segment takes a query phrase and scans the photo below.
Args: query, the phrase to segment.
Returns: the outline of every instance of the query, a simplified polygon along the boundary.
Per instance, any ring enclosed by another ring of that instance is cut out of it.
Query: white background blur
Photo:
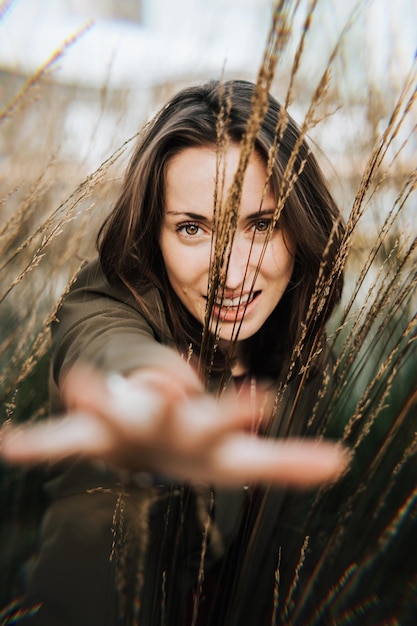
[[[57,129],[53,133],[46,130],[45,112],[41,123],[34,117],[25,121],[26,134],[33,128],[47,138],[49,149],[66,161],[81,162],[88,169],[94,168],[139,127],[178,86],[211,78],[237,77],[255,80],[262,57],[272,12],[272,0],[7,0],[0,4],[0,51],[1,107],[5,106],[25,79],[37,71],[65,41],[91,22],[91,27],[70,47],[53,67],[50,79],[65,90],[65,106],[61,103],[53,114],[49,92],[40,96],[51,108],[49,117],[55,116]],[[363,168],[364,159],[378,132],[382,132],[415,57],[417,42],[417,3],[413,0],[378,0],[357,2],[353,0],[319,0],[314,13],[290,111],[299,123],[342,30],[354,15],[333,65],[328,110],[331,115],[311,133],[333,165],[329,169],[330,175],[353,177]],[[308,2],[302,0],[294,20],[292,37],[286,53],[280,61],[273,92],[281,101],[285,97],[292,57],[302,29]],[[408,138],[401,158],[407,162],[417,154],[414,114],[410,115],[397,144]],[[0,162],[9,170],[10,138],[0,137]],[[12,75],[17,81],[9,83]]]

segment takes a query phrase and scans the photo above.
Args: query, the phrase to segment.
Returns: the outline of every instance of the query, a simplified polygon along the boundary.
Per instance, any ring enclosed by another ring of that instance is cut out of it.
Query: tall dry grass
[[[224,623],[231,626],[249,622],[251,599],[268,583],[271,595],[270,625],[371,624],[414,624],[417,618],[417,551],[415,547],[417,483],[414,469],[417,446],[414,419],[417,409],[416,301],[416,226],[412,207],[415,202],[416,164],[409,147],[415,145],[417,67],[413,64],[388,116],[371,109],[372,140],[353,160],[360,164],[343,198],[347,228],[330,281],[319,278],[304,329],[326,303],[335,276],[345,270],[346,284],[343,302],[328,328],[328,342],[336,358],[327,367],[316,405],[309,407],[311,426],[321,410],[320,434],[339,438],[352,449],[351,469],[339,484],[310,494],[283,494],[277,522],[277,491],[268,488],[254,495],[240,549],[238,570],[230,574],[228,599],[224,606]],[[130,139],[87,176],[77,163],[63,163],[45,144],[26,154],[19,141],[16,159],[10,162],[9,175],[1,180],[0,272],[1,380],[3,421],[35,419],[45,414],[49,340],[48,327],[58,303],[85,258],[93,254],[94,235],[115,194]],[[209,301],[213,303],[228,259],[243,178],[265,108],[267,90],[279,90],[287,108],[297,101],[300,88],[299,71],[309,50],[309,34],[316,18],[318,1],[309,2],[296,46],[291,25],[304,9],[299,2],[274,2],[273,17],[263,60],[257,79],[256,96],[235,182],[227,197],[216,198],[217,250],[211,276]],[[7,581],[30,548],[42,505],[37,475],[1,469],[2,544],[12,549],[2,557],[2,578]],[[337,41],[320,76],[310,78],[309,95],[301,125],[302,137],[328,124],[327,114],[343,104],[331,79],[357,15],[353,14]],[[54,88],[47,75],[51,60],[13,96],[0,114],[0,131],[16,138],[31,110],[41,107],[44,90]],[[276,209],[277,219],[294,182],[293,159],[284,177]],[[209,331],[209,310],[203,340],[204,361],[210,363],[217,339]],[[302,333],[285,381],[277,390],[277,404],[284,401],[285,389],[306,335]],[[293,51],[291,71],[279,64],[289,49]],[[202,540],[203,554],[211,517],[206,518]],[[199,592],[194,601],[194,623],[198,619]],[[285,122],[285,114],[277,126],[277,144]],[[219,119],[219,146],[224,149],[222,123]],[[266,584],[261,572],[266,570],[275,574]],[[204,561],[202,557],[198,591],[204,578]],[[301,404],[304,380],[301,375],[299,396]],[[295,406],[286,407],[291,421]],[[29,527],[30,541],[22,540]]]
[[[242,542],[240,566],[223,617],[226,624],[256,623],[246,599],[261,594],[264,588],[263,569],[271,569],[271,551],[275,553],[276,568],[271,624],[413,624],[417,618],[415,549],[414,543],[417,485],[414,471],[416,440],[413,419],[417,407],[416,298],[416,230],[411,208],[416,187],[415,159],[400,163],[403,150],[416,139],[415,127],[417,63],[413,64],[386,123],[370,148],[346,220],[346,230],[331,277],[320,276],[287,377],[289,381],[309,325],[326,305],[334,280],[343,270],[348,273],[350,288],[328,340],[337,360],[327,366],[317,405],[311,408],[310,422],[313,426],[317,408],[325,412],[321,434],[337,436],[352,449],[352,467],[341,484],[304,499],[289,496],[281,507],[277,522],[277,496],[271,488],[254,500],[247,522],[247,533]],[[216,292],[228,260],[244,171],[253,148],[253,140],[263,115],[265,90],[271,88],[278,58],[288,39],[294,4],[276,3],[274,19],[258,81],[253,111],[234,184],[220,211],[220,234],[211,288]],[[332,67],[351,24],[347,25],[330,55],[328,64],[316,83],[300,129],[302,137],[322,120],[322,105],[329,91]],[[289,79],[287,102],[291,102],[301,56],[304,51],[316,3],[310,3]],[[370,210],[385,196],[390,176],[395,182],[396,193],[373,235],[367,237]],[[294,159],[290,159],[276,207],[277,220],[294,181]],[[359,258],[350,251],[361,235],[367,243]],[[290,408],[289,432],[300,394]],[[286,383],[277,390],[278,403],[284,400]],[[285,115],[277,126],[277,139],[285,122]],[[213,337],[209,337],[210,349],[215,350]],[[305,383],[301,376],[300,393]]]

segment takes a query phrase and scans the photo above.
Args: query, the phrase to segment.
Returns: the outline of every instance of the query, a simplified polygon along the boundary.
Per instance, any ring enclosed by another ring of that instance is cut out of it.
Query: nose
[[[227,274],[225,287],[227,291],[239,292],[243,287],[244,283],[247,283],[250,276],[251,247],[249,242],[243,242],[235,238],[230,255],[227,271]]]

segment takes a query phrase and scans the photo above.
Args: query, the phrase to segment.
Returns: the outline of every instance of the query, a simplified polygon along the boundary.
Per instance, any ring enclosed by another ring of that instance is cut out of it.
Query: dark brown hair
[[[182,350],[192,341],[197,342],[196,325],[173,292],[166,275],[159,244],[164,208],[164,189],[167,166],[174,155],[188,147],[216,145],[218,138],[218,121],[222,111],[227,108],[227,136],[231,142],[240,143],[245,134],[252,109],[255,86],[247,81],[229,81],[222,84],[212,81],[203,85],[184,89],[172,98],[143,130],[128,168],[120,194],[113,211],[103,225],[98,240],[101,265],[109,283],[124,283],[141,303],[146,290],[155,286],[161,293],[175,340]],[[340,297],[343,279],[339,273],[333,280],[333,268],[343,230],[339,212],[316,160],[292,118],[286,114],[284,128],[279,140],[270,181],[272,190],[277,197],[288,162],[294,175],[294,183],[285,203],[281,218],[284,227],[296,249],[293,275],[285,294],[264,326],[248,342],[250,368],[258,375],[277,375],[288,362],[301,333],[302,323],[306,319],[319,275],[323,278],[327,301],[317,303],[310,320],[302,352],[305,356],[315,342],[324,336],[324,325]],[[265,162],[276,137],[281,108],[275,99],[269,95],[268,108],[255,141],[255,149]]]

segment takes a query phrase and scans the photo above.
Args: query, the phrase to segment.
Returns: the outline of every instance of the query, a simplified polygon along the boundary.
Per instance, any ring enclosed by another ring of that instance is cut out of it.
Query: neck
[[[227,361],[233,376],[236,377],[245,375],[248,371],[248,363],[244,348],[243,342],[239,341],[231,343],[229,342],[220,340],[219,346],[227,357]]]

